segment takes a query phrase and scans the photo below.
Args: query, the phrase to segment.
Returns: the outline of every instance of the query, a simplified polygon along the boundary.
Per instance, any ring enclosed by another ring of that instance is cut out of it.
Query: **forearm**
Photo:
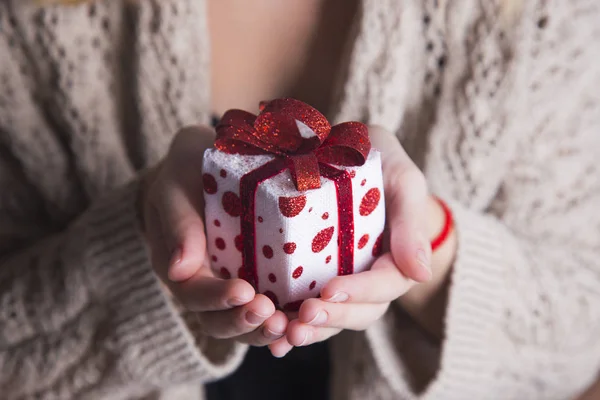
[[[186,379],[201,378],[199,365],[187,365],[198,358],[193,341],[186,335],[178,317],[164,296],[150,267],[144,242],[138,230],[134,204],[136,185],[132,184],[118,190],[95,204],[64,232],[49,237],[17,253],[5,255],[1,265],[0,292],[3,308],[0,318],[0,371],[0,392],[11,398],[36,394],[46,397],[59,391],[68,397],[83,397],[90,393],[114,389],[139,391],[146,387],[167,384],[172,372],[187,369],[195,374]],[[157,340],[164,343],[157,347]]]

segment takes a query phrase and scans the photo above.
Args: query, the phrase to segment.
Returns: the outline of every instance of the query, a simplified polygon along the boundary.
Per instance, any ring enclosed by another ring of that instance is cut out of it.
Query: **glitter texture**
[[[365,186],[365,185],[367,181],[368,180],[364,179],[361,181],[361,186]]]
[[[295,279],[297,279],[302,275],[303,271],[303,267],[301,266],[299,266],[293,271],[292,276]]]
[[[309,290],[313,290],[316,286],[316,281],[313,280],[310,284],[309,286]]]
[[[363,249],[367,244],[369,240],[369,236],[368,234],[364,234],[359,240],[357,245],[358,249]]]
[[[283,249],[286,254],[293,254],[296,249],[296,243],[292,242],[288,242],[290,243],[286,243],[283,245]]]
[[[322,215],[322,218],[323,220],[327,220],[329,218],[329,214],[330,213],[326,212]]]
[[[213,194],[217,193],[218,189],[217,183],[214,177],[210,174],[205,173],[202,178],[204,190],[207,194]]]
[[[322,251],[330,242],[332,238],[335,229],[332,225],[331,227],[326,228],[317,233],[317,235],[313,238],[312,243],[312,250],[314,253],[318,253]]]
[[[306,205],[306,197],[303,195],[295,197],[279,197],[278,202],[279,208],[282,214],[286,217],[291,218],[297,216],[303,210]]]
[[[356,171],[354,170],[352,170],[348,172],[349,175],[352,180],[353,177],[354,179],[356,175]]]
[[[330,255],[328,255],[325,260],[326,265],[327,264],[331,262],[332,256]]]
[[[382,247],[383,233],[381,233],[377,238],[373,246],[372,253],[373,256],[376,257],[380,256],[382,252]]]
[[[365,195],[362,200],[359,208],[359,212],[361,216],[367,216],[375,210],[379,203],[381,195],[379,188],[371,188]]]
[[[234,193],[230,191],[223,194],[222,201],[223,208],[226,213],[233,217],[238,217],[241,213],[241,201],[239,197]]]

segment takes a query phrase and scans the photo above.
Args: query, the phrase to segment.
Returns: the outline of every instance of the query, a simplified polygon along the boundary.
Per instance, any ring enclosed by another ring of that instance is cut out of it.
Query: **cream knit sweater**
[[[437,349],[396,306],[366,332],[344,332],[333,340],[333,397],[337,400],[392,399],[570,399],[594,381],[600,365],[600,202],[600,6],[596,0],[527,0],[516,19],[500,14],[497,0],[363,0],[345,73],[335,104],[334,121],[358,119],[393,130],[426,174],[432,191],[452,202],[461,246],[453,270],[444,341]],[[153,274],[133,210],[137,171],[158,161],[179,126],[209,121],[209,60],[205,0],[105,0],[82,6],[38,8],[32,0],[2,0],[0,12],[0,399],[126,399],[160,395],[167,399],[202,399],[200,383],[220,378],[239,366],[246,347],[204,337],[173,309]]]

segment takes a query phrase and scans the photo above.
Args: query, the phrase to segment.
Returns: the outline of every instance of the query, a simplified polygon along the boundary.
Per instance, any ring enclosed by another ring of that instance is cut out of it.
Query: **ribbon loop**
[[[225,113],[217,127],[217,138],[214,146],[221,151],[231,154],[255,155],[262,154],[273,154],[287,159],[287,163],[297,190],[304,191],[320,187],[320,177],[319,162],[348,166],[364,165],[371,147],[366,126],[358,122],[347,122],[332,127],[324,116],[311,106],[294,99],[284,98],[260,104],[261,111],[258,116],[241,110],[231,110]]]

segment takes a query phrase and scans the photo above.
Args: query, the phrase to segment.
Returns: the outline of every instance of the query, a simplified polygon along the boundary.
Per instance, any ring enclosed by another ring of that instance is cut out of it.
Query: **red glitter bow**
[[[359,166],[364,164],[371,148],[367,127],[359,122],[346,122],[332,127],[324,116],[311,106],[295,99],[283,98],[261,104],[261,111],[258,116],[242,110],[230,110],[226,112],[217,126],[217,137],[214,145],[220,151],[231,154],[257,155],[262,154],[273,154],[285,158],[298,191],[320,188],[320,170],[319,163],[349,166]]]

